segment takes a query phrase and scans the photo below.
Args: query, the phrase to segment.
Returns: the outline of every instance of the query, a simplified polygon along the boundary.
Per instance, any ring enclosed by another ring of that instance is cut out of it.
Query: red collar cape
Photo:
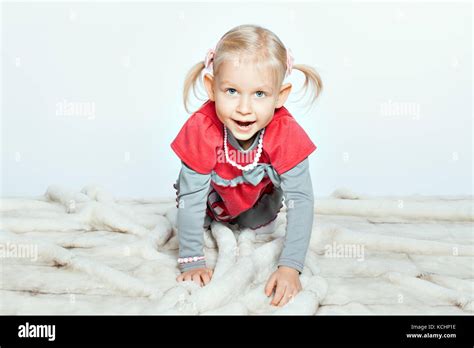
[[[211,174],[218,163],[218,156],[223,150],[223,141],[224,135],[223,124],[216,115],[215,102],[207,100],[200,108],[189,117],[170,146],[179,158],[190,168],[201,174]],[[283,106],[275,110],[274,116],[271,121],[266,127],[263,139],[263,149],[262,158],[266,157],[269,161],[263,161],[271,164],[276,172],[280,175],[292,168],[306,158],[317,148],[303,129],[286,108]],[[241,163],[236,161],[238,163],[243,165],[253,162],[251,161]]]

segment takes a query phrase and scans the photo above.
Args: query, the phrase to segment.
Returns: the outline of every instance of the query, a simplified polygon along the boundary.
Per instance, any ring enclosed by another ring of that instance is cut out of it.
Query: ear
[[[207,73],[206,73],[203,79],[204,85],[206,89],[208,96],[211,101],[215,101],[214,92],[214,88],[213,86],[214,82],[214,78],[211,74]]]
[[[282,86],[278,95],[277,102],[275,108],[279,108],[283,106],[287,99],[291,91],[292,87],[291,83],[287,83],[283,85]]]

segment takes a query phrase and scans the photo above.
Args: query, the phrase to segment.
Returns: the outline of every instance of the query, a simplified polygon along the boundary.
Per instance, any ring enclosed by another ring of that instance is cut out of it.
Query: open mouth
[[[246,130],[244,129],[248,129],[252,126],[251,125],[255,123],[256,121],[247,122],[243,122],[235,120],[233,120],[237,125],[240,128]]]

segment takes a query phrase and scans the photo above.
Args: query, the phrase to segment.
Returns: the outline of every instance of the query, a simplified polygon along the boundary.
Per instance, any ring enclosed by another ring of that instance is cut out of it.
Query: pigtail
[[[309,85],[310,83],[313,91],[312,96],[310,102],[311,106],[316,100],[321,93],[323,89],[323,84],[321,78],[319,74],[313,67],[303,64],[295,64],[292,69],[296,69],[302,72],[305,76],[305,81],[301,90],[304,90],[304,94],[307,94]]]
[[[191,113],[188,108],[188,102],[189,94],[191,87],[195,96],[199,99],[196,90],[196,83],[200,78],[201,74],[205,67],[204,61],[201,61],[193,66],[189,71],[185,78],[184,84],[183,95],[183,99],[185,110],[189,113]]]
[[[199,81],[203,85],[201,77],[203,71],[206,67],[205,63],[212,61],[214,77],[218,74],[219,66],[224,60],[231,56],[246,53],[254,54],[257,58],[257,67],[261,64],[272,67],[276,78],[280,85],[286,76],[286,72],[290,64],[292,69],[296,69],[302,72],[305,76],[305,82],[301,89],[303,93],[302,98],[306,95],[311,84],[312,96],[309,101],[312,106],[321,93],[323,88],[321,77],[313,67],[303,64],[299,64],[293,65],[293,60],[288,58],[288,51],[285,46],[275,34],[267,29],[254,25],[240,25],[229,31],[221,38],[215,49],[209,50],[205,60],[197,63],[189,70],[184,82],[183,99],[185,109],[189,114],[188,102],[189,94],[192,87],[193,93],[198,99],[203,100],[198,96],[196,86]],[[216,49],[218,58],[214,57],[216,54]]]

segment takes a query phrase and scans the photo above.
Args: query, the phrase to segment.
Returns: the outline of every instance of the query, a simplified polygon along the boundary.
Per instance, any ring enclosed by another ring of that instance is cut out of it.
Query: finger
[[[275,282],[276,278],[273,274],[268,281],[265,288],[265,293],[267,297],[271,295],[272,292],[274,287],[275,287]]]
[[[285,292],[286,288],[286,286],[281,285],[277,285],[277,288],[273,299],[272,304],[276,306],[277,305],[278,305],[282,298]]]
[[[184,280],[187,281],[191,281],[192,279],[192,275],[191,273],[187,273],[184,277]]]
[[[208,273],[204,273],[201,277],[204,283],[204,285],[207,285],[210,281],[211,278],[210,277]]]
[[[297,296],[296,295],[301,291],[299,290],[295,290],[292,295],[293,299]]]
[[[278,304],[279,307],[282,307],[287,304],[289,299],[290,293],[289,289],[290,288],[286,287],[281,299],[279,303]]]
[[[291,301],[294,295],[293,296],[293,291],[291,290],[287,287],[282,299],[280,302],[279,306],[282,307],[284,306]]]
[[[201,286],[201,278],[200,273],[194,273],[192,277],[192,280],[200,286]]]
[[[183,275],[181,274],[175,279],[178,281],[182,281],[183,279]]]

